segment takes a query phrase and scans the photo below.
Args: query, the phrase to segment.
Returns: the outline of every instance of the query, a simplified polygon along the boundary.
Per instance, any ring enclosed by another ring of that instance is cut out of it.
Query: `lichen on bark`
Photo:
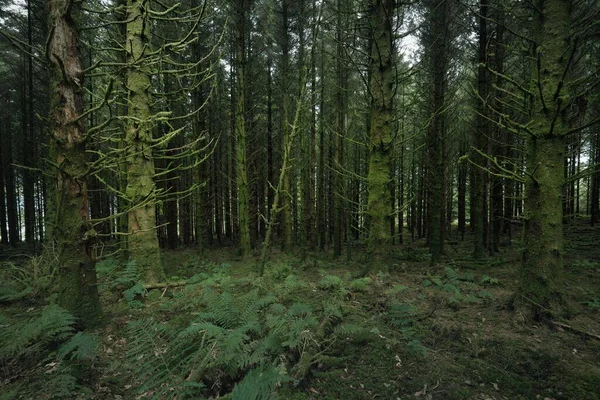
[[[146,282],[151,284],[165,279],[156,230],[156,188],[154,180],[155,171],[152,144],[154,125],[150,106],[151,102],[150,88],[151,60],[148,56],[150,39],[150,21],[148,21],[148,10],[149,2],[142,0],[127,0],[127,38],[126,42],[127,62],[126,86],[128,95],[128,121],[125,131],[126,161],[127,167],[127,185],[125,193],[130,206],[128,213],[128,248],[129,258],[136,261],[138,269]]]

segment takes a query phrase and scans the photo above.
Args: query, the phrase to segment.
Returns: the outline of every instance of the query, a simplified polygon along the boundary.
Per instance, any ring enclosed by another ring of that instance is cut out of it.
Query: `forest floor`
[[[515,240],[489,259],[476,263],[469,259],[471,241],[455,241],[447,246],[445,264],[431,268],[424,244],[418,242],[397,246],[386,268],[361,278],[361,247],[351,249],[352,257],[333,258],[310,253],[302,263],[295,257],[274,253],[263,277],[259,277],[254,263],[240,260],[233,249],[211,249],[201,261],[192,248],[165,252],[167,274],[175,280],[195,277],[205,283],[163,288],[129,296],[105,288],[111,274],[100,275],[105,324],[96,330],[99,344],[91,372],[86,378],[87,392],[71,398],[126,399],[164,398],[156,387],[144,386],[150,379],[134,365],[138,359],[141,365],[147,355],[135,353],[131,328],[133,321],[152,320],[162,329],[169,325],[188,326],[200,312],[192,299],[202,297],[200,291],[209,289],[242,297],[251,290],[276,294],[278,302],[292,309],[291,304],[305,304],[314,314],[317,322],[311,334],[307,327],[299,334],[306,342],[278,358],[294,379],[273,389],[281,399],[600,399],[600,230],[579,222],[566,226],[565,291],[570,314],[552,322],[532,324],[508,307],[518,279],[519,242]],[[34,391],[34,377],[51,375],[49,364],[42,361],[19,373],[6,371],[7,363],[3,365],[0,399],[19,398],[53,398],[50,388]],[[226,382],[225,374],[216,375],[207,391],[214,396],[230,391],[237,372],[229,375],[231,382]],[[12,315],[42,306],[18,301],[0,310]],[[325,333],[327,326],[340,327],[345,323],[358,328],[334,337]],[[168,347],[152,342],[154,355],[169,352]],[[314,349],[309,362],[302,367],[303,353],[310,345]],[[329,303],[339,305],[339,311],[327,313]],[[187,304],[173,305],[178,298]],[[232,395],[233,399],[255,398]],[[331,323],[335,313],[337,322]]]

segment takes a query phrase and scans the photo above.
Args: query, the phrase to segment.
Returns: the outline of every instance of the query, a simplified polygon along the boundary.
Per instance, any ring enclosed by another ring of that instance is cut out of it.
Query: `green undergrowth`
[[[353,268],[333,260],[309,259],[303,263],[286,256],[268,263],[261,277],[255,264],[227,260],[227,254],[219,253],[209,261],[198,258],[186,250],[167,258],[180,263],[168,266],[168,285],[148,290],[141,280],[136,263],[107,259],[97,264],[98,282],[105,313],[105,325],[93,332],[77,333],[72,316],[52,303],[50,268],[37,284],[31,273],[18,275],[17,269],[3,271],[8,276],[15,276],[2,285],[12,287],[0,304],[0,361],[2,385],[0,399],[58,398],[133,399],[412,399],[416,398],[439,399],[597,399],[600,392],[600,348],[594,338],[549,326],[524,326],[506,307],[515,279],[515,265],[499,264],[478,266],[457,261],[433,269],[419,261],[408,261],[375,274],[360,276],[360,265]],[[594,261],[567,264],[568,278],[577,283],[569,295],[576,307],[574,326],[594,332],[599,315],[597,300],[597,278]],[[30,265],[24,271],[35,271]]]
[[[144,295],[151,305],[139,310],[137,303],[130,304],[140,315],[128,321],[124,331],[128,346],[123,365],[127,370],[127,379],[135,383],[135,395],[154,398],[204,398],[261,399],[288,398],[290,392],[303,393],[310,385],[330,379],[339,371],[348,370],[354,359],[366,349],[382,350],[391,363],[397,362],[392,353],[404,349],[419,358],[427,352],[418,340],[412,308],[400,313],[397,309],[399,303],[395,296],[402,288],[390,287],[377,276],[355,279],[323,272],[318,281],[310,281],[295,273],[287,263],[271,264],[263,276],[250,274],[240,278],[231,276],[231,266],[203,264],[201,272],[188,278],[186,286],[159,297]],[[392,314],[380,311],[373,313],[371,301],[361,301],[379,292],[388,293],[376,301],[392,304]],[[372,366],[363,362],[365,373],[373,373]]]

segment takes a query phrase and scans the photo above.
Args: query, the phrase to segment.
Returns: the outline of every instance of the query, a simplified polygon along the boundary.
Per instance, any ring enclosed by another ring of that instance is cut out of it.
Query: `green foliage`
[[[341,278],[335,275],[326,275],[318,282],[317,286],[321,289],[326,290],[333,290],[338,289],[342,287],[344,287],[343,282]]]
[[[400,284],[395,284],[390,288],[385,290],[385,291],[386,296],[396,299],[399,294],[407,290],[408,286]]]
[[[423,286],[435,289],[445,293],[450,305],[458,306],[462,303],[477,303],[482,301],[489,301],[492,297],[492,293],[486,290],[477,290],[477,285],[475,284],[476,278],[474,274],[470,272],[463,275],[451,267],[445,267],[443,278],[437,275],[431,276],[423,281]],[[494,285],[499,283],[498,279],[484,275],[479,281],[479,285]]]
[[[0,263],[0,303],[8,303],[22,300],[32,296],[48,295],[54,287],[57,265],[52,255],[48,252],[42,256],[34,256],[28,257],[26,261],[21,263],[6,261]]]
[[[101,261],[96,264],[96,270],[100,284],[102,289],[114,292],[120,292],[128,305],[132,308],[139,309],[145,307],[141,300],[146,294],[146,290],[141,279],[141,275],[139,271],[135,260],[131,260],[125,263],[123,267],[120,266],[117,260],[112,257]]]
[[[93,360],[97,354],[99,344],[96,336],[90,333],[78,332],[77,334],[71,337],[68,341],[61,345],[57,351],[57,354],[60,359],[79,360]]]
[[[480,284],[484,284],[495,285],[499,284],[499,280],[496,278],[491,277],[486,275],[483,275],[480,280]]]
[[[246,375],[242,381],[236,384],[231,394],[233,400],[268,400],[273,398],[273,392],[277,385],[290,380],[287,376],[283,374],[275,367],[261,367],[253,369]]]
[[[570,266],[571,269],[576,270],[583,270],[588,271],[592,273],[599,273],[600,271],[600,263],[589,260],[580,260],[573,262]]]
[[[369,277],[362,277],[364,278],[355,279],[350,282],[349,287],[350,291],[355,292],[364,292],[368,291],[373,280]]]
[[[297,383],[309,374],[313,365],[326,357],[332,358],[331,345],[337,341],[350,339],[369,340],[368,331],[359,323],[344,320],[347,314],[344,298],[335,296],[323,302],[321,307],[299,302],[287,302],[288,298],[279,293],[277,297],[265,291],[263,287],[275,279],[274,289],[287,288],[290,292],[299,288],[306,289],[307,284],[294,275],[258,278],[257,286],[243,282],[237,285],[221,277],[210,277],[193,285],[187,285],[170,304],[178,309],[195,297],[195,312],[192,321],[173,320],[167,323],[148,318],[131,322],[127,330],[129,349],[127,357],[131,375],[140,382],[138,393],[156,398],[202,398],[228,395],[235,399],[272,399],[272,392],[279,384],[292,380]],[[330,276],[322,287],[337,292],[345,287],[344,280]]]
[[[19,385],[8,390],[21,398],[76,398],[77,394],[86,392],[79,379],[80,373],[86,370],[97,355],[98,345],[96,336],[86,333],[74,333],[75,318],[65,310],[54,304],[50,304],[40,310],[34,310],[25,315],[10,316],[0,312],[0,366],[0,379],[5,379],[1,373],[18,374],[21,378]]]
[[[317,287],[322,290],[325,290],[342,298],[348,295],[348,291],[344,282],[341,278],[335,275],[326,275],[317,283]]]
[[[65,310],[54,304],[50,304],[42,309],[41,312],[26,320],[14,320],[0,313],[0,360],[7,363],[14,362],[30,357],[37,353],[43,352],[47,346],[55,342],[59,342],[66,339],[72,334],[75,321],[74,317]]]

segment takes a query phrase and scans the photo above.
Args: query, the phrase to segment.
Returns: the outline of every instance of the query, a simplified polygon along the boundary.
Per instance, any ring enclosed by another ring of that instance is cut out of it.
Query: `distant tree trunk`
[[[20,240],[19,230],[18,215],[19,214],[17,196],[15,181],[15,174],[13,164],[14,160],[12,147],[13,139],[11,129],[10,118],[6,124],[9,128],[5,130],[4,141],[2,142],[2,146],[4,166],[4,174],[6,190],[6,199],[7,215],[9,242],[12,246],[16,246]]]
[[[0,149],[0,229],[1,243],[5,245],[9,244],[9,239],[7,225],[6,193],[5,188],[5,180],[4,176],[5,172],[4,167],[4,155],[2,149]],[[3,123],[0,123],[0,143],[4,143],[4,131],[5,127],[4,127]]]
[[[325,179],[326,181],[325,160],[325,109],[325,102],[324,98],[325,90],[325,46],[321,42],[320,75],[320,82],[319,127],[319,155],[317,181],[317,225],[319,249],[324,250],[326,246],[326,235],[327,229],[326,214]]]
[[[317,169],[316,149],[317,131],[317,84],[316,61],[316,33],[318,32],[314,23],[311,30],[313,42],[310,52],[310,71],[311,93],[311,112],[310,131],[309,152],[308,186],[308,206],[305,217],[305,231],[307,244],[310,249],[314,248],[317,242],[317,238],[315,234],[315,212],[317,205],[317,199],[315,187],[317,181],[315,176]],[[312,6],[313,14],[316,15],[317,5],[316,0],[312,0]]]
[[[559,312],[563,304],[561,292],[563,288],[563,251],[562,198],[564,179],[565,136],[568,126],[564,118],[565,110],[561,100],[568,85],[568,59],[565,55],[573,51],[569,40],[571,15],[570,14],[571,2],[567,0],[535,0],[534,5],[533,30],[533,40],[536,45],[532,56],[539,61],[533,64],[531,92],[531,121],[532,133],[526,139],[526,155],[524,241],[520,283],[516,298],[517,302],[532,312],[534,317],[545,315],[548,310]]]
[[[282,103],[281,107],[282,117],[282,140],[283,146],[287,146],[290,134],[289,117],[289,75],[290,53],[289,20],[289,0],[282,0],[282,25],[283,29],[282,33],[281,42],[282,50],[280,63],[281,73],[281,89]],[[292,250],[293,231],[292,210],[292,199],[291,174],[289,170],[284,173],[283,197],[282,202],[283,224],[283,248],[288,252]]]
[[[347,75],[344,52],[345,40],[346,42],[344,20],[346,16],[345,0],[337,0],[336,27],[336,76],[337,80],[336,85],[336,128],[334,144],[334,205],[333,210],[334,214],[333,223],[333,256],[338,258],[341,254],[345,215],[345,199],[347,195],[344,182],[344,144],[346,132],[346,111]]]
[[[464,237],[466,229],[466,191],[468,168],[466,162],[459,162],[457,168],[458,168],[457,175],[457,192],[458,200],[457,198],[458,217],[458,230],[461,240],[464,240]],[[460,156],[466,155],[467,151],[466,140],[463,136],[461,140],[460,149]]]
[[[246,33],[246,14],[248,5],[245,0],[237,0],[235,3],[235,54],[236,86],[235,126],[236,148],[236,167],[237,197],[240,239],[240,249],[242,257],[248,257],[251,253],[251,246],[249,225],[250,221],[249,216],[249,200],[247,168],[245,107],[246,101],[245,78],[246,80],[246,47],[245,43]]]
[[[431,33],[430,54],[430,67],[433,78],[431,103],[433,116],[430,123],[427,142],[428,148],[428,175],[427,206],[428,210],[427,226],[432,265],[440,262],[444,251],[444,240],[446,205],[445,197],[447,175],[445,147],[446,135],[446,99],[449,50],[449,37],[447,37],[450,7],[448,1],[436,1],[430,3]]]
[[[128,216],[128,249],[130,259],[134,260],[146,283],[154,283],[164,279],[164,275],[156,229],[156,189],[154,181],[155,170],[152,146],[152,122],[150,89],[152,85],[147,63],[149,50],[151,23],[148,19],[148,3],[143,0],[127,0],[127,43],[125,47],[127,54],[127,74],[126,85],[128,93],[128,123],[125,134],[125,141],[127,148],[127,181],[126,196],[131,201]]]
[[[78,120],[83,113],[83,76],[78,47],[77,31],[74,22],[73,14],[77,5],[71,0],[51,0],[49,4],[49,24],[52,28],[48,44],[48,53],[52,66],[51,93],[52,97],[50,121],[56,158],[57,172],[56,178],[57,196],[56,225],[53,231],[57,246],[59,288],[58,293],[58,301],[60,305],[70,311],[84,327],[96,325],[100,315],[100,308],[96,280],[95,263],[92,257],[93,243],[95,233],[90,223],[87,184],[86,139],[82,120]]]
[[[389,182],[391,170],[391,152],[393,144],[392,130],[393,126],[393,102],[395,82],[394,58],[394,39],[392,28],[395,0],[370,0],[368,12],[370,34],[372,41],[370,52],[370,75],[369,87],[371,98],[369,144],[369,167],[367,181],[369,192],[367,210],[370,220],[368,244],[368,254],[372,260],[376,260],[387,252],[391,243],[390,230],[390,218],[392,218],[391,197]]]
[[[27,82],[25,86],[28,90],[21,95],[26,97],[26,105],[24,109],[23,132],[24,130],[24,151],[23,164],[25,168],[23,171],[23,201],[25,228],[25,240],[29,245],[33,245],[35,240],[35,227],[36,223],[35,212],[35,177],[32,168],[34,168],[35,153],[34,120],[33,97],[33,51],[29,51],[27,57]],[[32,15],[31,0],[27,0],[27,38],[29,48],[33,49],[32,34]]]
[[[591,195],[589,195],[590,201],[589,210],[591,218],[590,221],[592,226],[600,222],[600,133],[596,132],[591,141],[591,154],[590,161],[594,166],[590,181],[591,185],[587,185],[590,189]]]
[[[487,152],[487,130],[488,124],[486,118],[487,112],[487,108],[486,104],[489,90],[489,74],[486,67],[488,61],[487,54],[487,22],[489,5],[487,0],[480,0],[479,21],[478,56],[479,60],[477,80],[477,92],[478,98],[477,105],[476,128],[474,141],[476,149],[483,152]],[[485,221],[487,218],[485,205],[486,201],[485,171],[481,168],[485,165],[485,158],[474,152],[472,157],[476,165],[472,167],[471,208],[471,223],[473,234],[473,258],[477,260],[483,258],[485,251],[485,245],[486,227]]]

